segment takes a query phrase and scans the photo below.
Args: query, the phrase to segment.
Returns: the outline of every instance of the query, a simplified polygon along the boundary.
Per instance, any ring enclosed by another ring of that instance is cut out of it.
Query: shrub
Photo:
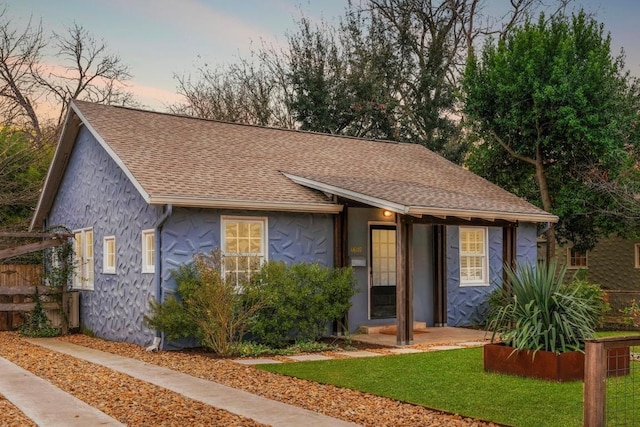
[[[576,275],[570,283],[563,285],[569,291],[575,290],[576,296],[591,301],[591,304],[597,309],[596,324],[597,327],[601,327],[603,323],[605,314],[611,310],[607,297],[606,292],[597,284],[589,282],[586,278]]]
[[[636,327],[640,326],[640,306],[636,300],[637,299],[631,299],[630,305],[623,308],[619,310],[623,317],[623,323],[628,326]]]
[[[172,274],[177,284],[177,295],[167,297],[164,302],[150,301],[151,314],[145,317],[145,325],[163,331],[169,339],[196,337],[203,346],[219,354],[226,355],[233,353],[243,338],[248,319],[261,307],[263,297],[252,291],[253,299],[249,302],[243,298],[242,291],[246,292],[252,286],[246,282],[238,287],[235,282],[222,277],[220,252],[213,252],[209,255],[196,255],[192,264],[184,265],[173,271]]]
[[[51,337],[60,335],[60,330],[53,327],[44,310],[37,286],[33,297],[35,304],[31,312],[23,314],[25,321],[19,328],[20,334],[24,336],[35,337]]]
[[[313,341],[321,337],[327,330],[327,326],[331,321],[341,318],[351,306],[351,298],[355,292],[355,281],[352,270],[348,268],[336,269],[324,267],[316,263],[302,263],[286,266],[284,262],[267,262],[262,268],[252,292],[256,292],[265,297],[265,305],[254,314],[249,330],[254,340],[271,347],[284,347],[292,342]],[[249,292],[244,295],[248,301],[256,297]]]
[[[585,296],[586,291],[579,285],[563,286],[563,280],[566,270],[565,266],[557,270],[555,263],[540,263],[537,268],[528,265],[515,271],[505,265],[509,282],[506,287],[502,294],[494,295],[490,301],[497,305],[491,308],[487,328],[493,332],[492,341],[498,336],[502,342],[519,350],[544,350],[559,353],[576,350],[581,350],[585,339],[591,337],[600,316],[600,312],[595,298]]]

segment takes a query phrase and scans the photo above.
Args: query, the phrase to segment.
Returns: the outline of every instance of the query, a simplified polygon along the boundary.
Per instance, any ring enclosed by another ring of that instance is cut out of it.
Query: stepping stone
[[[237,359],[231,360],[235,363],[243,365],[250,365],[271,364],[275,364],[282,363],[282,362],[272,359],[264,358],[260,358],[262,359]]]
[[[390,349],[389,351],[396,354],[407,354],[418,353],[422,353],[423,351],[418,349],[412,348],[393,348],[395,349]]]
[[[438,350],[451,350],[464,348],[464,347],[457,345],[443,345],[439,346],[435,346],[429,347],[429,350],[435,351]]]
[[[333,358],[327,356],[316,354],[310,354],[308,355],[303,355],[287,356],[287,358],[296,361],[314,361],[329,360]]]
[[[374,352],[366,351],[349,351],[347,352],[340,352],[336,353],[336,354],[354,358],[370,357],[374,357],[381,356],[382,354]]]
[[[489,342],[485,341],[469,341],[467,342],[461,342],[456,344],[459,346],[470,347],[474,347],[483,346]]]

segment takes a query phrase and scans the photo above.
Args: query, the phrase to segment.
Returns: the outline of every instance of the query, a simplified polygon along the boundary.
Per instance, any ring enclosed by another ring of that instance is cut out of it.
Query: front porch
[[[492,336],[482,329],[476,329],[460,327],[422,327],[418,325],[412,330],[413,340],[412,345],[418,346],[444,345],[453,343],[478,342],[483,342],[487,340]],[[398,345],[397,338],[397,330],[396,325],[386,325],[376,329],[370,330],[369,333],[359,333],[351,334],[349,338],[352,340],[369,344],[380,345],[392,347],[402,347],[405,345]]]

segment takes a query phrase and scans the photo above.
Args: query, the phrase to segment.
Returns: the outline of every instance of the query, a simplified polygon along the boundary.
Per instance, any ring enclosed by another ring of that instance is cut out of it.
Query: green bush
[[[252,285],[248,283],[236,285],[235,281],[224,279],[221,268],[221,258],[218,251],[208,255],[195,255],[193,263],[182,266],[171,272],[177,284],[177,295],[167,297],[164,302],[150,301],[151,314],[145,317],[145,324],[149,327],[163,331],[169,339],[196,337],[203,346],[219,354],[225,355],[232,354],[244,336],[248,320],[261,306],[263,297],[255,292],[250,292],[253,297],[249,303],[243,296],[243,292],[249,292]]]
[[[601,327],[604,321],[604,317],[608,311],[612,310],[607,300],[606,292],[597,284],[589,282],[586,277],[583,277],[576,275],[570,283],[563,285],[569,291],[575,290],[576,296],[590,301],[597,310],[596,327]]]
[[[348,268],[336,269],[324,267],[316,263],[302,263],[286,266],[284,262],[268,262],[263,266],[252,290],[244,295],[248,302],[256,297],[252,292],[256,292],[265,297],[265,305],[255,313],[248,329],[253,339],[262,344],[275,348],[284,347],[293,342],[314,341],[321,337],[327,330],[327,326],[331,321],[341,318],[351,306],[351,299],[355,292],[355,281],[352,270]]]
[[[497,337],[507,345],[519,350],[531,350],[535,352],[542,350],[558,353],[583,349],[584,339],[593,337],[594,329],[601,315],[596,298],[585,296],[588,292],[579,284],[568,286],[562,285],[566,268],[557,269],[555,263],[546,264],[541,263],[536,267],[528,265],[515,271],[505,265],[508,281],[506,288],[490,298],[490,303],[494,304],[490,311],[487,328],[492,334],[492,341]]]
[[[51,337],[60,335],[60,330],[53,327],[44,310],[39,293],[37,286],[33,296],[35,304],[32,311],[23,315],[25,319],[24,323],[20,325],[19,329],[20,335],[31,337]]]

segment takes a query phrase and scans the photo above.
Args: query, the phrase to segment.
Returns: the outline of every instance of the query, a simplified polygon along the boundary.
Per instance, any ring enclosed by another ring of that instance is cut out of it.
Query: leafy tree
[[[0,129],[0,228],[4,230],[27,230],[28,221],[31,216],[39,195],[38,191],[46,172],[51,156],[51,149],[45,147],[41,149],[34,146],[31,142],[29,133],[22,131],[4,127]]]
[[[344,135],[405,141],[422,144],[457,162],[462,162],[466,149],[465,140],[460,137],[458,120],[459,106],[456,96],[459,90],[459,81],[469,49],[481,38],[491,34],[502,36],[534,10],[545,6],[541,0],[512,0],[499,18],[488,17],[485,0],[368,0],[355,4],[349,3],[339,24],[334,26],[325,22],[315,25],[307,18],[300,19],[296,30],[287,36],[288,48],[282,51],[262,47],[250,62],[244,60],[225,69],[200,69],[195,79],[178,77],[178,91],[185,96],[185,102],[173,107],[175,111],[211,118],[296,128]],[[550,2],[562,10],[570,0]]]
[[[627,148],[638,145],[631,128],[637,119],[638,110],[632,107],[633,81],[624,70],[624,55],[612,56],[609,35],[605,35],[603,26],[581,11],[573,16],[557,15],[548,20],[542,14],[537,23],[528,21],[497,42],[487,42],[479,59],[472,55],[469,60],[463,84],[466,104],[465,111],[473,128],[481,138],[470,152],[468,163],[471,170],[510,190],[560,217],[557,227],[551,227],[547,235],[548,241],[571,241],[578,249],[590,249],[600,236],[630,228],[628,224],[611,214],[616,202],[610,197],[590,190],[585,181],[586,172],[595,170],[614,177],[631,161]]]

